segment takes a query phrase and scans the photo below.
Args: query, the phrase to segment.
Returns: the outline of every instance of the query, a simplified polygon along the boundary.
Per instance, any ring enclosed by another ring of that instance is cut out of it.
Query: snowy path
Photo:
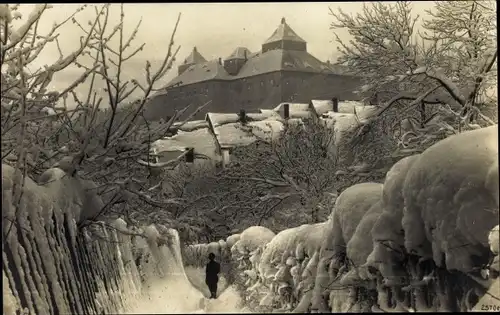
[[[198,313],[249,313],[239,307],[240,301],[239,295],[232,287],[228,287],[222,274],[220,278],[218,289],[218,299],[214,300],[207,299],[210,295],[208,288],[205,283],[205,268],[184,267],[180,248],[180,244],[177,232],[172,230],[172,245],[158,247],[154,236],[159,232],[151,230],[146,232],[152,234],[147,244],[136,243],[138,247],[147,247],[152,256],[141,263],[141,268],[146,276],[142,289],[143,293],[139,296],[125,297],[126,308],[119,312],[125,314],[147,314]]]
[[[160,282],[150,285],[145,296],[132,305],[127,312],[129,314],[147,313],[154,314],[177,313],[246,313],[249,311],[240,309],[238,306],[240,299],[237,293],[232,287],[227,287],[224,279],[222,277],[219,283],[219,298],[215,300],[211,300],[206,298],[209,294],[208,289],[204,283],[203,270],[191,268],[185,268],[186,275],[181,273],[171,274]]]

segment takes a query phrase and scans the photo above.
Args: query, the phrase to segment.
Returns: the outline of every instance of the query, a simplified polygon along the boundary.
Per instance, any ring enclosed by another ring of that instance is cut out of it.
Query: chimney
[[[285,119],[289,119],[290,115],[289,108],[289,104],[287,103],[285,104],[283,104],[284,117]]]
[[[247,52],[248,51],[244,50],[244,56],[245,62],[247,59]]]
[[[245,124],[247,121],[246,111],[244,109],[240,109],[239,117],[239,121],[243,124]]]
[[[334,97],[333,99],[332,97],[332,108],[333,112],[337,113],[339,112],[338,103],[338,98]]]
[[[284,17],[282,17],[281,22],[281,24],[285,24],[286,22]]]
[[[193,163],[194,161],[194,149],[192,148],[184,148],[188,151],[187,152],[184,157],[185,157],[185,162],[188,163]]]
[[[222,65],[222,58],[217,59],[219,60],[219,64]]]

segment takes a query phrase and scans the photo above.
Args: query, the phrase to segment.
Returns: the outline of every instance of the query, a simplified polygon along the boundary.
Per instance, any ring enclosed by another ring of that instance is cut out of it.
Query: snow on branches
[[[330,12],[334,19],[330,27],[334,30],[346,29],[353,38],[348,44],[335,35],[339,46],[339,63],[347,65],[352,72],[364,77],[365,83],[359,91],[365,95],[369,96],[379,104],[379,110],[358,129],[367,129],[376,125],[382,116],[392,127],[391,132],[398,144],[398,148],[394,154],[399,157],[421,152],[434,143],[452,134],[493,124],[493,120],[481,113],[483,108],[488,113],[496,104],[496,100],[489,99],[486,92],[497,82],[496,65],[497,61],[495,3],[491,1],[438,1],[431,10],[427,10],[428,17],[422,19],[421,30],[417,29],[416,23],[421,17],[413,15],[410,2],[404,1],[395,3],[379,3],[363,4],[363,11],[353,16],[347,14],[340,9]],[[353,132],[354,137],[358,137],[359,132]]]
[[[128,64],[141,53],[146,44],[137,42],[141,20],[131,30],[127,30],[126,11],[123,5],[84,5],[77,8],[74,13],[53,24],[46,34],[42,34],[40,25],[45,22],[44,13],[52,7],[46,4],[36,5],[30,14],[26,17],[19,13],[19,5],[5,5],[0,6],[0,37],[1,101],[2,163],[11,164],[19,172],[17,187],[22,187],[24,176],[35,178],[51,167],[59,167],[70,176],[76,176],[96,182],[106,205],[101,214],[111,210],[116,203],[128,203],[137,199],[143,204],[158,207],[175,204],[176,200],[157,201],[149,189],[167,174],[163,170],[152,174],[152,165],[142,165],[137,161],[148,160],[151,150],[150,144],[166,135],[170,127],[186,109],[178,111],[168,122],[154,123],[146,121],[143,116],[143,110],[152,93],[158,89],[162,79],[172,67],[179,48],[174,46],[174,39],[180,19],[180,14],[174,23],[167,47],[158,66],[152,67],[149,61],[145,62],[144,79],[129,77],[126,72]],[[62,51],[59,42],[60,34],[73,23],[81,35],[74,48],[71,52]],[[71,68],[79,74],[76,80],[57,90],[51,90],[54,76]],[[60,55],[54,63],[39,67],[41,57],[52,44]],[[90,21],[81,21],[78,14],[85,9],[91,15]],[[110,17],[116,10],[119,14],[119,20],[115,25]],[[76,93],[77,86],[88,86],[86,93]],[[105,85],[104,96],[99,93],[98,86],[102,81]],[[131,96],[138,97],[131,103]],[[22,194],[13,194],[20,199]]]
[[[431,88],[436,89],[420,100],[425,103],[439,103],[462,107],[468,105],[474,106],[485,101],[480,97],[496,80],[496,25],[494,1],[437,1],[435,7],[427,12],[430,17],[423,20],[423,32],[418,31],[415,26],[420,16],[412,16],[412,8],[409,2],[404,1],[395,3],[375,3],[363,5],[363,11],[352,17],[339,9],[337,13],[330,8],[330,13],[336,20],[330,25],[333,30],[346,29],[353,38],[348,44],[336,36],[340,52],[339,63],[349,66],[351,71],[365,77],[367,81],[362,91],[374,94],[385,95],[394,102],[400,101],[399,95],[415,94],[411,99],[416,99]]]

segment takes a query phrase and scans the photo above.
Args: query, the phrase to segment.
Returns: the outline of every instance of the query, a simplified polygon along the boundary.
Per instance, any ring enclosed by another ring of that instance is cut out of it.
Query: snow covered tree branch
[[[174,47],[174,39],[180,20],[180,14],[173,24],[173,29],[163,58],[157,67],[152,67],[151,62],[146,60],[144,80],[131,78],[127,71],[130,61],[138,57],[146,43],[136,44],[141,20],[130,30],[126,29],[125,7],[107,4],[95,6],[82,5],[75,12],[52,26],[48,33],[42,35],[39,31],[39,25],[44,22],[44,14],[52,6],[43,4],[36,6],[31,14],[25,19],[19,12],[19,6],[0,5],[0,48],[1,84],[2,162],[15,166],[19,174],[16,186],[20,188],[16,198],[20,198],[25,175],[35,178],[50,167],[59,167],[69,175],[93,181],[100,187],[99,193],[108,205],[99,212],[100,217],[115,212],[124,204],[132,204],[136,201],[152,207],[167,208],[179,201],[175,199],[158,200],[150,189],[169,174],[160,167],[155,171],[153,165],[142,165],[137,161],[150,160],[151,143],[165,136],[171,126],[187,109],[180,110],[167,122],[148,122],[143,117],[144,107],[164,76],[171,70],[179,47]],[[74,24],[81,33],[79,45],[69,53],[61,49],[59,33],[70,23]],[[80,74],[76,80],[57,90],[52,90],[55,74],[66,72],[70,68],[80,69]],[[41,56],[51,44],[60,55],[53,64],[37,68]],[[95,14],[90,21],[80,21],[78,13],[83,10],[89,10]],[[74,91],[83,82],[89,83],[88,90],[84,93]],[[119,21],[112,25],[111,12],[119,12]],[[102,81],[106,87],[102,96],[97,88]]]
[[[233,190],[236,194],[245,195],[249,198],[248,204],[267,206],[289,199],[298,205],[308,213],[309,221],[317,222],[321,219],[318,213],[318,207],[324,200],[324,193],[334,189],[334,175],[337,164],[336,158],[331,152],[334,144],[332,134],[322,125],[311,121],[300,125],[288,125],[279,140],[268,142],[259,141],[247,147],[236,148],[234,152],[234,164],[217,176],[223,181],[231,181],[237,185],[242,185],[240,189],[247,189],[246,185],[252,185],[252,191],[241,191]]]
[[[492,112],[497,100],[487,98],[487,91],[497,84],[496,9],[494,1],[438,1],[432,9],[427,11],[428,17],[422,21],[422,30],[417,30],[415,24],[421,17],[412,15],[411,3],[404,2],[384,3],[378,2],[364,5],[362,12],[352,16],[340,10],[330,12],[334,19],[331,25],[332,30],[347,30],[354,39],[349,42],[342,41],[336,34],[340,55],[338,62],[349,67],[352,72],[364,77],[365,85],[359,90],[378,102],[379,110],[359,126],[358,132],[352,132],[356,138],[362,130],[379,123],[380,116],[391,117],[392,133],[399,145],[396,154],[420,152],[434,143],[451,134],[490,125],[494,122],[481,111]]]
[[[330,9],[330,13],[336,19],[331,25],[331,29],[346,29],[354,39],[347,44],[336,35],[340,54],[339,63],[347,65],[353,71],[365,77],[366,83],[362,91],[375,94],[381,91],[392,91],[385,100],[400,101],[399,94],[416,93],[423,93],[437,83],[440,87],[423,99],[423,103],[436,102],[463,107],[467,105],[475,105],[482,102],[477,99],[496,79],[496,31],[495,4],[491,1],[480,2],[474,1],[439,1],[428,13],[431,17],[423,21],[423,32],[416,32],[415,24],[419,17],[412,17],[410,2],[386,3],[376,3],[364,5],[363,12],[351,17],[339,9],[337,13]]]

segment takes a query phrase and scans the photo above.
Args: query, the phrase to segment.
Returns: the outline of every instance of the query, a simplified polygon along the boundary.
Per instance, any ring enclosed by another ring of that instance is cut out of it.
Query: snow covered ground
[[[171,244],[166,246],[158,246],[155,238],[156,229],[152,228],[146,234],[151,234],[146,244],[136,244],[140,246],[145,246],[151,254],[150,258],[144,260],[141,264],[141,269],[145,277],[143,284],[141,296],[127,298],[127,307],[120,313],[131,314],[145,314],[188,313],[244,313],[249,311],[239,307],[241,301],[236,291],[232,287],[228,287],[222,274],[220,278],[218,288],[218,299],[212,300],[207,298],[210,294],[205,283],[205,268],[185,267],[182,260],[178,235],[174,230],[170,231],[173,240]]]
[[[204,281],[204,269],[198,269],[188,267],[185,271],[185,275],[180,273],[167,275],[164,279],[159,280],[148,287],[143,297],[130,305],[127,314],[142,314],[146,313],[153,314],[178,313],[249,313],[248,309],[241,309],[239,305],[241,301],[236,291],[231,287],[227,287],[225,279],[221,278],[219,282],[218,299],[212,300],[205,298],[210,295]]]

